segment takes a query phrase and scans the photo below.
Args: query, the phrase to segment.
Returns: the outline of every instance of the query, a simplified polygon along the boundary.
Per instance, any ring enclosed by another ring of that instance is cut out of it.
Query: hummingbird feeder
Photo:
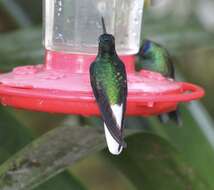
[[[164,112],[168,112],[176,109],[179,102],[187,102],[201,98],[204,94],[203,89],[193,84],[178,82],[168,79],[157,73],[143,70],[137,74],[134,69],[135,55],[139,51],[143,8],[144,0],[127,0],[127,1],[113,0],[44,0],[44,37],[45,55],[44,64],[33,66],[23,66],[15,68],[9,73],[0,74],[0,100],[2,104],[18,108],[45,112],[71,114],[86,115],[86,116],[99,115],[99,111],[94,98],[90,84],[89,73],[89,66],[95,59],[97,52],[98,38],[102,31],[102,25],[100,21],[102,15],[105,19],[106,24],[109,33],[114,34],[116,41],[116,46],[118,54],[125,64],[127,72],[128,82],[128,90],[127,115],[140,115],[144,116],[157,115]]]

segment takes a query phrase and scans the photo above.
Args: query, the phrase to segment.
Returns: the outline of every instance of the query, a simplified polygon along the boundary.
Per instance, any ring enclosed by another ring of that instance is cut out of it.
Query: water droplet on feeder
[[[134,19],[135,24],[138,24],[139,23],[139,19],[137,18]]]
[[[106,3],[104,2],[98,2],[97,4],[97,8],[100,13],[103,14],[106,10]]]
[[[39,103],[39,105],[42,105],[44,102],[44,100],[40,100]]]
[[[62,6],[62,1],[58,1],[58,5],[61,6]]]
[[[56,40],[60,40],[64,41],[63,34],[59,33],[58,34],[56,37]]]
[[[147,106],[148,104],[148,108],[149,106],[150,108],[154,107],[154,102],[148,102]]]
[[[138,10],[138,14],[141,15],[143,11],[143,9],[139,8]]]
[[[136,34],[138,33],[134,32],[131,34],[135,37],[138,35]]]

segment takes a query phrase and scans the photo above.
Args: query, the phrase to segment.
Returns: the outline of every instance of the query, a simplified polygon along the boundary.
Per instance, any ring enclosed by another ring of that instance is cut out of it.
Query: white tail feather
[[[104,124],[105,134],[108,147],[109,151],[114,155],[119,155],[122,151],[123,147],[120,147],[120,144],[113,138],[108,129],[105,123]],[[122,120],[123,108],[123,104],[119,105],[112,105],[111,108],[114,115],[117,123],[121,130]]]

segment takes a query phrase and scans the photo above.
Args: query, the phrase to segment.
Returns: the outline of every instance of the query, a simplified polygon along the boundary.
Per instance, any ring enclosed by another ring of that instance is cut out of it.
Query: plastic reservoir
[[[139,49],[142,19],[144,0],[44,0],[44,8],[45,28],[44,34],[45,36],[44,41],[46,49],[74,54],[97,54],[98,38],[103,31],[102,29],[101,18],[103,16],[105,20],[107,31],[115,36],[116,40],[116,47],[119,55],[129,55],[137,53]]]

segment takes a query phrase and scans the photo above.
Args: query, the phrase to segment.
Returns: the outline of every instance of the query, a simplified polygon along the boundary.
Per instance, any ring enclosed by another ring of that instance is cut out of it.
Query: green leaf
[[[202,176],[206,176],[206,183],[210,185],[213,190],[214,186],[212,175],[214,175],[214,165],[210,163],[214,160],[214,153],[213,148],[206,137],[202,132],[198,125],[194,120],[190,113],[186,108],[186,106],[182,106],[181,111],[183,121],[183,125],[181,128],[177,127],[172,123],[166,125],[162,125],[153,119],[149,119],[151,123],[153,132],[165,138],[173,145],[177,147],[179,151],[181,151],[183,156],[190,165]]]
[[[62,127],[54,130],[43,136],[34,142],[5,163],[0,167],[0,190],[8,189],[6,190],[13,189],[21,190],[28,189],[26,190],[32,189],[43,183],[50,178],[63,171],[69,166],[73,164],[80,159],[95,151],[103,149],[104,143],[104,137],[96,130],[94,129],[84,128],[66,127]]]
[[[1,118],[0,127],[0,164],[4,162],[6,160],[12,155],[28,144],[35,138],[33,134],[31,129],[27,128],[20,122],[15,118],[14,113],[11,109],[0,107],[0,120]],[[83,190],[85,189],[81,183],[77,180],[70,174],[67,172],[63,172],[62,174],[58,175],[53,179],[38,187],[37,190],[46,190],[50,189],[53,190],[57,190],[61,188],[66,190],[67,189],[71,189],[71,188],[79,190]]]
[[[37,190],[58,190],[60,189],[65,190],[86,190],[86,189],[79,180],[78,181],[75,177],[71,176],[69,172],[64,172],[52,178],[43,184],[42,184],[38,187],[34,189]]]
[[[47,180],[66,169],[68,166],[72,165],[79,160],[96,151],[101,150],[104,146],[104,137],[98,130],[89,128],[62,127],[54,130],[43,136],[24,149],[0,167],[0,187],[2,190],[6,189],[8,190],[16,188],[18,190],[32,189],[43,183]],[[172,189],[181,189],[190,188],[198,190],[203,189],[209,189],[205,182],[197,174],[194,170],[183,161],[179,153],[174,150],[166,141],[154,135],[143,133],[144,134],[134,135],[128,138],[128,149],[120,156],[114,157],[107,153],[106,156],[110,157],[117,167],[121,169],[126,176],[130,179],[137,188],[139,188],[143,186],[148,189],[153,189],[157,188],[162,189],[169,187]]]
[[[28,143],[32,141],[33,137],[32,136],[31,130],[26,128],[13,117],[6,108],[0,107],[0,121],[1,119],[0,126],[0,164],[7,159],[8,159],[11,154],[13,154],[22,148]]]
[[[24,126],[27,128],[31,128],[32,130],[37,136],[43,134],[52,129],[56,127],[61,125],[68,117],[72,119],[68,120],[70,121],[70,125],[75,126],[79,126],[78,118],[75,117],[77,116],[69,116],[61,114],[53,114],[42,112],[35,112],[27,110],[8,109],[11,114],[15,118]],[[72,120],[73,122],[73,123],[71,122]]]
[[[170,189],[177,190],[192,189],[196,190],[213,189],[208,186],[203,178],[190,166],[185,161],[179,152],[175,151],[174,147],[170,146],[168,142],[159,137],[155,135],[143,133],[143,134],[134,135],[128,138],[128,148],[121,156],[115,157],[111,156],[108,154],[104,153],[104,156],[109,158],[132,182],[136,187],[136,189],[145,190],[163,190]]]

